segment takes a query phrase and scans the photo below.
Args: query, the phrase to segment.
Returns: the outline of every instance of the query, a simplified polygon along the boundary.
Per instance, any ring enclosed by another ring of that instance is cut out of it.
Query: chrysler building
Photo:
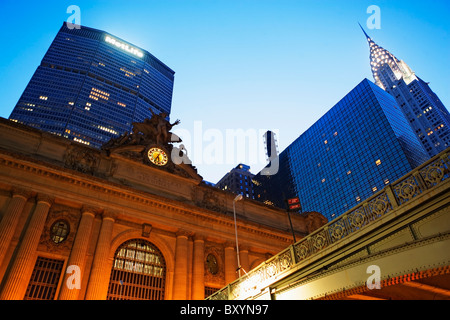
[[[450,146],[450,116],[449,112],[437,96],[431,89],[427,83],[417,76],[405,62],[396,58],[392,53],[375,43],[361,27],[366,37],[370,47],[370,63],[375,83],[394,97],[419,140],[430,157],[435,155],[444,150]]]

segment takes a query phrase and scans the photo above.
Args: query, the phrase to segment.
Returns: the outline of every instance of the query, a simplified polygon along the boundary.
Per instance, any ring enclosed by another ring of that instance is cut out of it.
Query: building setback
[[[170,114],[174,79],[174,72],[150,53],[106,32],[82,26],[78,29],[69,27],[64,23],[52,43],[8,119],[21,123],[98,148],[109,140],[131,130],[133,122],[139,122],[151,116],[150,107],[153,112]]]
[[[260,173],[253,178],[260,184],[255,187],[255,199],[280,207],[285,208],[284,199],[299,196],[303,211],[318,211],[331,220],[345,212],[413,169],[428,159],[428,157],[393,97],[370,81],[365,79],[290,145],[279,156],[279,172],[274,175],[264,176]]]

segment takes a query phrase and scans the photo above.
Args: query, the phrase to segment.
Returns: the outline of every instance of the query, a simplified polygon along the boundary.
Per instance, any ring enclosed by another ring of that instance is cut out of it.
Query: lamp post
[[[242,194],[240,194],[236,196],[233,201],[234,223],[235,225],[236,249],[237,255],[238,273],[240,278],[241,276],[241,269],[239,253],[238,237],[237,232],[236,213],[236,208],[235,206],[236,202],[242,200],[243,198]]]

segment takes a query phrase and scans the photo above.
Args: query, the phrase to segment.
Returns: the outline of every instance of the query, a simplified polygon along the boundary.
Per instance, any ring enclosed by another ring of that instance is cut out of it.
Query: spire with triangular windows
[[[413,71],[409,67],[406,63],[398,59],[391,53],[387,50],[380,46],[375,43],[372,38],[368,36],[368,35],[360,24],[359,24],[363,32],[366,37],[369,44],[370,50],[370,63],[373,76],[377,85],[386,90],[384,82],[381,76],[380,72],[384,67],[389,66],[392,71],[391,76],[396,78],[390,80],[399,80],[403,78],[405,82],[409,83],[416,78]]]

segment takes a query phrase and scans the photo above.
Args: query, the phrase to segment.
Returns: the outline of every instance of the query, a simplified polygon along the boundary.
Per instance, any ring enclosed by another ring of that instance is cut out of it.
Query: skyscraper
[[[431,157],[446,149],[450,144],[450,116],[449,112],[437,96],[431,89],[427,83],[417,76],[407,64],[403,61],[398,59],[387,50],[376,44],[361,27],[366,37],[370,47],[370,63],[375,83],[394,97],[408,121],[410,125],[424,147],[428,155]]]
[[[252,180],[254,176],[250,171],[250,166],[243,164],[239,164],[223,177],[220,180],[215,186],[220,189],[232,192],[236,194],[241,194],[246,197],[252,199],[254,197]]]
[[[174,72],[150,53],[106,32],[82,26],[78,29],[69,27],[65,22],[59,31],[12,112],[9,119],[95,147],[99,147],[111,138],[131,130],[133,122],[139,122],[151,116],[150,107],[153,112],[170,114],[174,79]]]
[[[253,178],[258,183],[255,187],[255,199],[281,208],[285,207],[284,199],[299,196],[303,211],[318,211],[330,220],[350,209],[404,175],[425,161],[428,157],[398,106],[394,98],[369,80],[365,79],[282,152],[279,156],[279,169],[277,174],[265,176],[260,173]]]

